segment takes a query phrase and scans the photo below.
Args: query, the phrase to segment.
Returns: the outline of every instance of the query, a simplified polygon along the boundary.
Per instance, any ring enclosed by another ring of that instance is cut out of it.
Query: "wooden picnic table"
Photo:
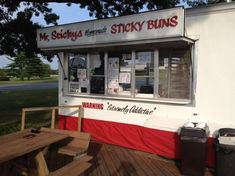
[[[7,161],[12,160],[21,156],[29,154],[33,152],[34,152],[35,156],[35,160],[37,164],[37,167],[38,175],[48,175],[49,172],[47,166],[46,161],[44,157],[45,149],[52,144],[60,141],[69,137],[67,134],[63,134],[46,131],[39,131],[39,133],[32,133],[30,128],[22,131],[3,136],[0,137],[0,163],[2,163]]]

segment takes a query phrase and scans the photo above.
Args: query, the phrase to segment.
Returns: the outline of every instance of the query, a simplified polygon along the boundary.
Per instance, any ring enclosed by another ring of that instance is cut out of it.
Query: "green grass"
[[[0,85],[7,85],[18,84],[33,83],[43,83],[50,82],[54,82],[58,81],[58,76],[53,76],[55,77],[49,77],[41,79],[36,79],[26,80],[22,81],[17,79],[12,79],[9,81],[0,81]]]
[[[21,112],[22,108],[33,107],[38,107],[57,106],[58,102],[58,90],[56,89],[47,89],[45,90],[34,90],[12,91],[0,91],[0,135],[1,135],[13,132],[20,130],[21,120]],[[50,126],[51,112],[32,112],[34,113],[29,112],[31,113],[26,113],[26,127],[32,127],[37,128],[43,126]]]

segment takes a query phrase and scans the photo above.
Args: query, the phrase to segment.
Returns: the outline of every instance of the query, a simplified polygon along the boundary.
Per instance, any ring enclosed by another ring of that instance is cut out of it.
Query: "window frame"
[[[87,52],[87,56],[88,60],[87,70],[89,77],[88,83],[89,91],[89,95],[105,96],[107,95],[106,92],[106,78],[107,80],[106,76],[107,72],[106,74],[106,67],[107,63],[106,58],[106,52]],[[103,75],[91,75],[91,55],[100,55],[102,53],[104,54],[103,58],[104,62],[103,60],[104,64],[104,71]],[[104,78],[104,92],[103,94],[95,93],[91,93],[91,87],[90,80],[91,82],[91,77],[98,78]],[[88,56],[89,54],[89,58]]]
[[[107,61],[106,70],[106,74],[107,80],[106,78],[107,93],[106,95],[110,97],[125,97],[129,98],[132,97],[132,76],[130,78],[131,81],[130,84],[131,85],[130,90],[128,94],[123,93],[119,94],[119,91],[117,94],[113,94],[109,92],[108,81],[110,78],[108,74],[107,74],[109,70],[109,66],[108,65],[109,59],[117,57],[118,58],[119,58],[119,73],[127,73],[122,71],[120,71],[121,63],[120,61],[122,61],[123,57],[122,55],[124,54],[128,55],[127,54],[131,56],[130,59],[131,57],[131,64],[132,62],[132,55],[131,51],[126,52],[127,51],[122,52],[119,52],[119,56],[121,55],[121,57],[118,57],[118,55],[115,56],[115,53],[114,56],[112,52],[107,53],[109,52],[105,53],[107,54]],[[130,69],[131,69],[130,74],[132,75],[133,65],[132,63]],[[108,54],[110,53],[110,55]]]
[[[188,87],[188,97],[190,98],[176,98],[160,97],[160,94],[157,95],[159,95],[159,99],[183,99],[192,100],[192,95],[193,73],[192,75],[193,67],[193,52],[192,47],[188,47],[188,48],[185,47],[185,52],[187,50],[188,54],[190,58],[189,62],[190,64],[189,69],[188,67],[189,72]],[[174,56],[178,54],[181,52],[175,51],[178,49],[172,48],[168,48],[171,49],[168,53],[169,54],[167,58],[168,58],[168,64],[167,73],[168,77],[167,82],[167,94],[170,95],[171,95],[171,76],[175,77],[171,74],[171,69],[175,67],[172,67],[172,61],[176,58],[178,58]],[[159,62],[160,60],[160,54],[158,60]],[[158,79],[158,83],[161,82]],[[158,84],[158,88],[159,88],[159,84]],[[182,59],[182,57],[179,58]],[[158,66],[159,68],[159,63]],[[164,50],[163,52],[165,52]],[[160,72],[159,73],[160,75]],[[159,79],[159,76],[158,77]]]
[[[107,72],[108,64],[107,65],[108,60],[108,56],[109,52],[108,51],[104,52],[104,64],[105,64],[104,68],[105,90],[104,94],[91,94],[90,91],[90,73],[88,70],[87,78],[89,81],[87,88],[87,93],[70,93],[69,90],[69,80],[65,81],[63,81],[63,85],[65,84],[66,89],[63,90],[63,95],[68,96],[80,97],[93,98],[97,98],[119,100],[141,101],[146,102],[157,102],[161,103],[180,104],[191,104],[194,100],[194,94],[195,90],[193,90],[195,87],[193,80],[194,82],[194,56],[195,49],[193,45],[189,47],[187,46],[190,51],[190,60],[191,64],[189,70],[190,68],[189,83],[189,99],[173,98],[167,98],[159,97],[158,91],[159,81],[159,50],[162,48],[158,48],[146,50],[143,51],[151,51],[153,52],[154,64],[154,73],[153,77],[154,81],[153,86],[154,86],[153,93],[153,97],[150,98],[146,97],[137,97],[135,91],[135,63],[136,53],[142,51],[140,50],[135,50],[131,49],[128,51],[124,51],[131,53],[132,66],[131,67],[131,89],[130,96],[114,95],[110,95],[107,90],[108,86],[107,84],[108,78]],[[87,69],[90,70],[90,54],[92,54],[92,52],[88,52],[86,53],[87,63]],[[68,67],[68,59],[69,53],[74,53],[72,52],[69,52],[65,54],[65,65],[67,65],[67,73],[69,72]],[[74,52],[75,53],[80,53],[78,52]]]
[[[86,60],[86,69],[88,68],[89,64],[88,66],[88,55],[82,52],[81,53],[77,52],[69,52],[71,53],[66,53],[67,63],[65,60],[65,62],[67,66],[66,70],[67,72],[68,77],[67,79],[67,83],[68,87],[67,85],[66,88],[67,93],[77,95],[77,94],[73,93],[70,92],[70,83],[79,84],[79,82],[77,81],[70,81],[70,75],[71,73],[69,69],[70,69],[70,59],[69,59],[71,54],[76,55],[74,54],[86,56],[85,58]],[[87,91],[85,92],[79,92],[77,93],[83,95],[89,95],[90,93],[90,87],[89,89],[90,84],[88,84],[87,87]],[[87,69],[86,73],[87,80],[90,80],[89,73]],[[80,89],[79,91],[81,91]]]
[[[134,72],[135,72],[134,78],[135,84],[137,79],[135,78],[144,78],[153,79],[153,93],[151,94],[138,92],[137,94],[135,91],[134,97],[137,98],[154,98],[155,96],[154,97],[155,93],[154,91],[155,77],[155,70],[153,70],[153,75],[136,75],[136,64],[134,64],[134,70],[135,68]],[[151,59],[153,59],[153,65],[154,63],[154,51],[151,49],[147,50],[139,50],[135,52],[135,56],[134,60],[136,61],[138,56],[138,53],[145,52],[150,52],[151,54]],[[135,90],[137,89],[136,84],[134,88]],[[155,66],[154,64],[154,66],[153,69]]]

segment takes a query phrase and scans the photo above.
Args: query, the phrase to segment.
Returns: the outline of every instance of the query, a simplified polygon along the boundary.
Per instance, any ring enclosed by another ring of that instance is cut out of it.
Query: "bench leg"
[[[14,169],[16,170],[17,174],[19,174],[21,176],[28,176],[29,171],[28,168],[27,168],[24,166],[18,163],[14,163],[13,166],[14,164]]]
[[[36,154],[35,159],[37,167],[38,173],[39,176],[47,176],[49,175],[49,171],[47,165],[42,151],[40,151]]]
[[[73,160],[78,160],[83,157],[87,155],[88,154],[84,153],[73,157]]]

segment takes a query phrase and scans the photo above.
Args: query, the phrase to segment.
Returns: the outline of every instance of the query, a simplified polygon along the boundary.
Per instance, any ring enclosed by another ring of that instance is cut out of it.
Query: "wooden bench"
[[[45,128],[41,128],[42,131],[52,131],[58,133],[66,134],[73,139],[67,143],[67,144],[63,146],[58,149],[58,153],[67,155],[72,156],[75,158],[73,159],[77,159],[87,154],[87,152],[89,145],[91,137],[91,136],[89,133],[73,131],[64,130],[56,129]]]
[[[82,157],[78,160],[74,160],[70,163],[57,170],[53,172],[50,172],[49,176],[78,176],[85,172],[87,169],[91,167],[91,163],[87,163],[94,157],[90,156],[87,155]]]

